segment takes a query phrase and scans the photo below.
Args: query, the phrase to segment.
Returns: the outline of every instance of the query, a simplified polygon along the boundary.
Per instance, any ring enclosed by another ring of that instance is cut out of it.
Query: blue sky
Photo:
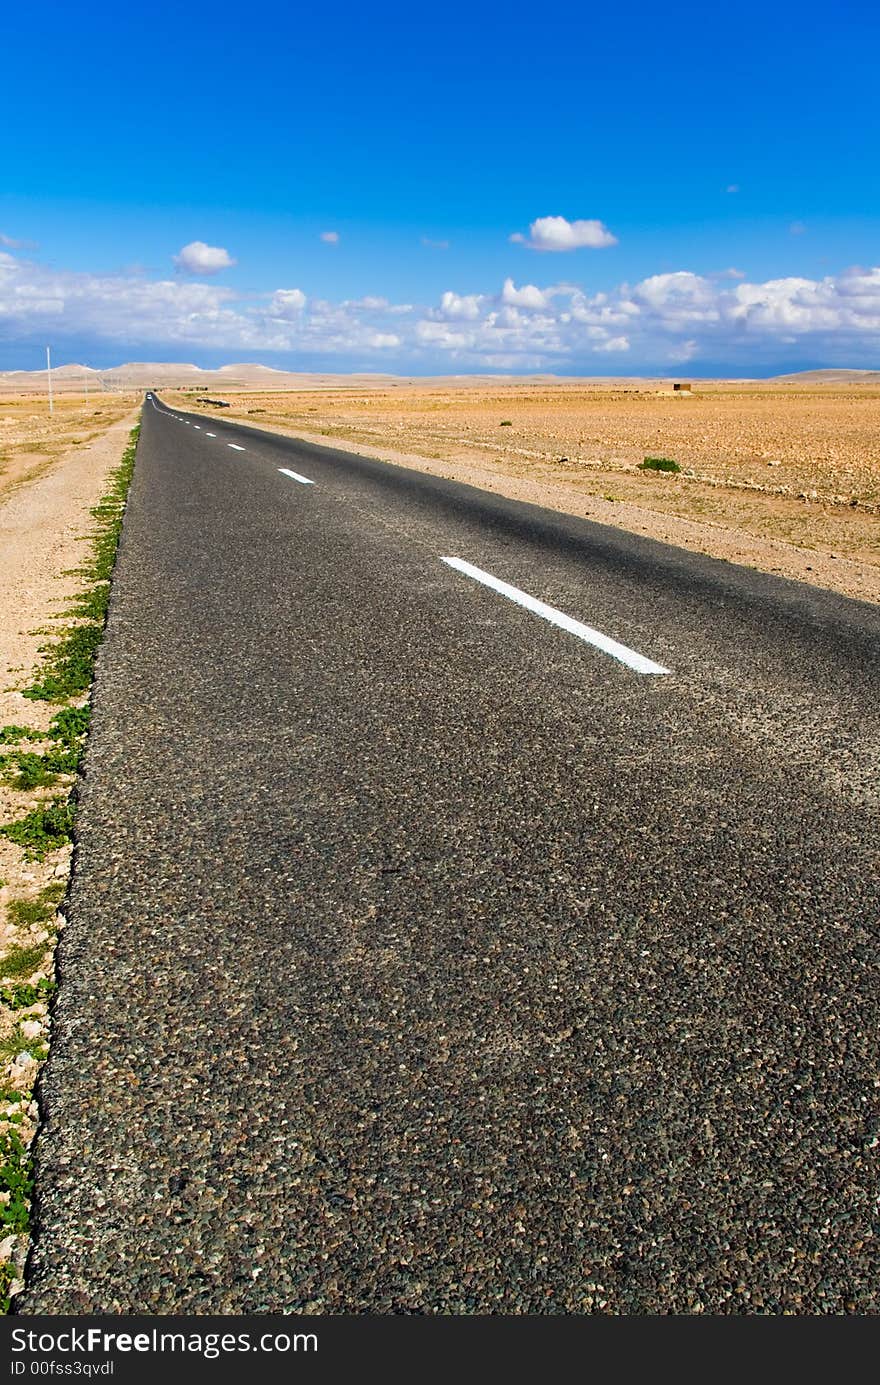
[[[880,366],[880,116],[876,89],[880,10],[866,0],[738,5],[517,6],[453,0],[428,12],[400,4],[316,6],[155,4],[134,13],[98,0],[84,9],[58,4],[4,15],[4,45],[23,60],[4,73],[4,118],[0,147],[0,368],[35,367],[47,339],[59,357],[106,365],[125,359],[254,360],[301,369],[403,371],[543,370],[588,374],[680,370],[752,374],[819,365]]]

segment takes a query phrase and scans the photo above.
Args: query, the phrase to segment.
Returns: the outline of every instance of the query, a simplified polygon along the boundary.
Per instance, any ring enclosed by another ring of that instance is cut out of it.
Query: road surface
[[[876,608],[437,478],[147,402],[97,683],[51,1057],[43,1080],[36,1237],[19,1313],[874,1313],[878,1311],[878,820],[880,613]]]

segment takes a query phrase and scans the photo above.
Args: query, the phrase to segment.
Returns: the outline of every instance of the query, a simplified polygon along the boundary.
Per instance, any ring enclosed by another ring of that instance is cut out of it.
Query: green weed
[[[9,1198],[0,1204],[0,1224],[6,1234],[28,1231],[29,1223],[29,1201],[33,1187],[32,1166],[29,1154],[17,1131],[8,1130],[0,1134],[0,1189],[9,1194]]]
[[[54,741],[54,745],[41,752],[19,750],[0,757],[0,776],[17,790],[24,791],[54,784],[59,775],[75,773],[82,753],[81,739],[88,728],[90,714],[88,707],[64,709],[53,718],[48,733],[40,733],[43,739]]]
[[[56,983],[48,978],[41,978],[36,984],[20,983],[13,986],[0,988],[0,1003],[12,1010],[18,1010],[30,1008],[38,1002],[49,1000],[56,989]]]
[[[87,734],[89,729],[91,712],[88,706],[65,708],[53,717],[50,726],[49,737],[68,745]]]
[[[0,729],[0,745],[7,744],[14,744],[26,741],[36,741],[47,738],[45,733],[26,727],[14,725],[6,725]]]
[[[50,853],[72,840],[75,807],[70,803],[60,798],[49,803],[40,805],[24,817],[11,823],[0,826],[0,834],[21,847],[24,851],[26,861],[42,860]]]
[[[2,771],[4,779],[20,792],[56,783],[59,774],[75,772],[80,752],[73,748],[60,747],[45,754],[34,752],[21,752],[5,757]]]
[[[32,1052],[21,1031],[19,1026],[13,1032],[0,1039],[0,1061],[5,1063],[22,1051]]]
[[[17,927],[29,927],[50,920],[56,911],[58,901],[53,897],[47,899],[48,888],[35,898],[29,899],[20,898],[9,901],[7,908],[7,913],[10,920]]]
[[[43,677],[22,692],[27,699],[53,702],[57,703],[86,692],[91,684],[95,657],[103,634],[103,627],[96,624],[83,624],[68,629],[48,652]]]
[[[73,599],[73,604],[64,614],[82,620],[96,621],[103,620],[106,613],[108,601],[108,592],[105,584],[101,584],[76,595]]]
[[[10,978],[20,978],[32,975],[44,957],[47,949],[43,943],[29,947],[14,946],[4,958],[0,959],[0,975]]]
[[[54,912],[55,911],[67,892],[67,881],[59,878],[51,882],[42,889],[39,894],[39,899],[47,905],[51,905]]]
[[[645,471],[654,471],[666,473],[676,473],[681,471],[680,465],[672,459],[664,458],[645,457],[638,469]]]

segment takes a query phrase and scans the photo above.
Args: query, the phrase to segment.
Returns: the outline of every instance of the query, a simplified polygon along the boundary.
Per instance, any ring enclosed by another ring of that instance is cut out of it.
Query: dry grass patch
[[[94,393],[86,400],[83,395],[59,394],[55,400],[54,413],[49,413],[47,400],[33,394],[8,394],[0,392],[0,498],[16,485],[36,479],[72,448],[85,445],[100,435],[113,423],[125,417],[140,399],[139,393]]]

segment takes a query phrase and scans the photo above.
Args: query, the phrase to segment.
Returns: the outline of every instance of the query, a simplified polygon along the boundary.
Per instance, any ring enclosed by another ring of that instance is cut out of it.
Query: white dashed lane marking
[[[280,473],[304,485],[312,485],[315,483],[312,480],[287,468],[277,468]]]
[[[599,631],[572,618],[543,602],[457,557],[442,557],[444,563],[562,629],[589,643],[637,672],[644,674],[668,674],[670,670],[623,645]]]

